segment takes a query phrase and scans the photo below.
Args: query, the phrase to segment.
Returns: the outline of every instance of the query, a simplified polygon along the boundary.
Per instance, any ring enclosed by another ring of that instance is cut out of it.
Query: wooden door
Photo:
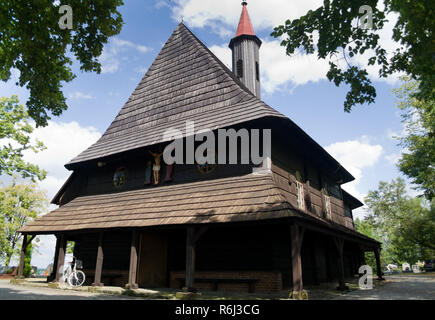
[[[160,288],[168,286],[167,275],[167,247],[168,243],[166,234],[162,232],[148,232],[146,231],[141,233],[140,242],[140,253],[138,273],[138,283],[141,288]]]

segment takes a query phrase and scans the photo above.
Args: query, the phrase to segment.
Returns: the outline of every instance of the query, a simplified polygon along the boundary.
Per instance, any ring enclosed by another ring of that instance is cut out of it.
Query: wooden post
[[[56,239],[56,243],[54,260],[53,262],[51,274],[47,276],[47,282],[50,282],[56,279],[57,270],[56,268],[58,263],[58,259],[60,244],[60,237],[59,235],[55,235]]]
[[[334,241],[337,249],[338,255],[338,260],[339,276],[338,274],[339,286],[338,285],[337,289],[343,291],[350,289],[346,286],[345,287],[344,270],[343,251],[344,243],[344,239],[338,238],[334,238]]]
[[[375,257],[376,261],[377,272],[378,280],[386,280],[383,278],[383,274],[380,259],[380,253],[381,249],[380,247],[376,247],[374,250]]]
[[[101,281],[102,270],[103,262],[103,232],[99,232],[99,239],[97,253],[96,269],[95,270],[94,281],[92,285],[93,286],[104,286],[104,285]]]
[[[183,288],[183,291],[188,292],[196,292],[195,288],[193,287],[194,283],[195,263],[195,231],[193,227],[187,227],[186,248],[186,261],[185,284],[185,288]]]
[[[129,281],[127,285],[126,286],[127,289],[136,289],[138,288],[138,284],[136,283],[137,273],[137,264],[138,260],[137,247],[137,231],[133,229],[132,234],[131,249],[130,262],[129,277]]]
[[[58,259],[56,269],[56,273],[55,282],[59,282],[63,275],[63,270],[65,259],[66,247],[67,243],[66,238],[64,234],[60,234],[59,244]]]
[[[202,227],[196,230],[194,227],[187,227],[186,244],[186,261],[185,282],[185,286],[183,289],[184,292],[191,292],[193,293],[197,291],[194,287],[195,264],[196,252],[196,244],[199,239],[208,229],[208,227]]]
[[[293,296],[297,295],[300,296],[303,291],[302,266],[301,257],[301,250],[303,239],[304,229],[296,224],[292,224],[290,228],[291,238],[291,248],[292,266]]]
[[[25,253],[27,246],[27,236],[25,233],[23,236],[22,248],[21,246],[20,261],[17,276],[18,279],[20,279],[24,278],[23,275],[24,261]]]

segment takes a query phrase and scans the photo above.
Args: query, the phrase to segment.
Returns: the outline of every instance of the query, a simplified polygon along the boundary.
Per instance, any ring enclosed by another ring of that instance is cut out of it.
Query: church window
[[[259,64],[260,63],[256,62],[256,80],[259,81],[260,79]]]
[[[243,78],[243,60],[241,59],[240,58],[237,62],[237,77],[239,78]]]

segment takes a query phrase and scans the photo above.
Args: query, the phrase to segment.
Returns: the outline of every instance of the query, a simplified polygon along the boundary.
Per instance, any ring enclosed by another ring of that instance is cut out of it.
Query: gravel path
[[[0,280],[0,300],[135,300],[139,298],[125,296],[105,295],[86,292],[67,291],[56,289],[32,287],[28,286],[28,287],[13,285],[9,284],[9,280]]]
[[[335,300],[435,300],[435,274],[419,275],[403,275],[385,276],[388,282],[381,286],[372,290],[359,290],[353,291],[339,297],[335,298]]]

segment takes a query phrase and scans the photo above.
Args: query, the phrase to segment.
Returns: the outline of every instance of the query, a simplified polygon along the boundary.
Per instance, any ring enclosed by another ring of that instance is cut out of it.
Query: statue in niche
[[[173,169],[173,165],[166,165],[166,175],[165,182],[169,182],[172,181],[172,175]]]
[[[151,151],[148,152],[153,156],[154,160],[153,171],[154,179],[154,183],[155,185],[159,184],[159,177],[161,166],[161,156],[163,155],[163,151],[162,153],[154,153]]]
[[[152,161],[148,160],[146,165],[145,178],[145,185],[150,185],[151,183],[151,179],[152,165]]]

